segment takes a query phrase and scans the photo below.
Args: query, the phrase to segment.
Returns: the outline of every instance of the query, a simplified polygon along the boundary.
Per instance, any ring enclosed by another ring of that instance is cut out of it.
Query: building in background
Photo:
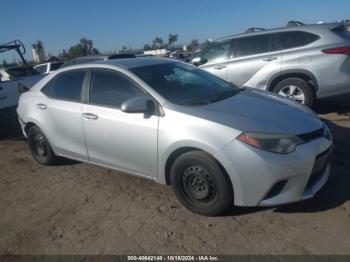
[[[164,48],[164,49],[149,50],[145,51],[144,52],[145,55],[162,56],[163,56],[167,54],[168,53],[170,52]]]
[[[46,57],[44,47],[42,42],[41,41],[37,41],[36,43],[32,45],[32,49],[34,60],[37,63],[42,63],[46,62]]]

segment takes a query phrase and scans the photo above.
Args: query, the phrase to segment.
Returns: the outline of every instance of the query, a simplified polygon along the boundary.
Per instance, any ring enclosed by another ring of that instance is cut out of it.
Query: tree
[[[143,48],[144,51],[148,51],[153,49],[152,48],[149,44],[145,44]]]
[[[168,48],[171,49],[172,49],[175,42],[177,42],[178,38],[178,34],[169,34],[168,41]]]
[[[190,51],[194,51],[199,47],[199,43],[197,39],[193,39],[189,45],[187,45],[187,50]]]
[[[153,41],[153,48],[155,49],[159,49],[163,48],[163,39],[159,37],[155,37],[155,39]]]
[[[60,58],[71,59],[82,56],[87,56],[97,54],[99,54],[99,50],[93,47],[93,41],[86,38],[81,38],[79,43],[70,47],[67,52],[64,48],[62,51],[59,55]]]

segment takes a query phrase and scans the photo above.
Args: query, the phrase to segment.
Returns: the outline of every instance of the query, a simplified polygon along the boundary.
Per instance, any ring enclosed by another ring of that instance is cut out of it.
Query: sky
[[[332,22],[341,19],[350,19],[350,0],[336,0],[330,1],[316,0],[186,0],[62,0],[13,0],[0,2],[0,44],[19,38],[27,48],[26,58],[32,59],[31,46],[36,40],[41,40],[45,46],[46,52],[55,55],[63,49],[67,49],[78,42],[83,37],[93,40],[94,46],[103,52],[121,49],[124,45],[133,48],[142,48],[145,43],[151,44],[153,39],[157,36],[162,37],[166,42],[169,34],[179,34],[178,44],[183,44],[195,39],[202,41],[209,38],[216,38],[241,32],[250,27],[260,27],[267,28],[284,26],[290,20],[297,20],[306,23],[314,23],[318,21]],[[11,54],[0,54],[0,62],[5,57],[10,63],[15,55]]]

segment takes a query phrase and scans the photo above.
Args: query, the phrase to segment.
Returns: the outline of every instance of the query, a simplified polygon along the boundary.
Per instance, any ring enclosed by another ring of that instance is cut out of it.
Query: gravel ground
[[[330,180],[315,198],[304,202],[275,208],[232,208],[220,217],[210,218],[197,215],[188,211],[178,203],[170,187],[165,186],[92,165],[72,162],[53,167],[39,166],[30,156],[25,140],[10,133],[3,134],[0,143],[0,254],[188,254],[350,254],[350,117],[339,113],[350,112],[347,108],[339,108],[318,110],[322,118],[328,121],[335,139],[335,155]]]

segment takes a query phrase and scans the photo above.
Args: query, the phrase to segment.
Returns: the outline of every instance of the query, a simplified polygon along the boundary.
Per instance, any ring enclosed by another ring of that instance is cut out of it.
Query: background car
[[[269,30],[265,30],[261,28],[251,28],[242,34],[225,37],[215,41],[209,46],[193,57],[190,62],[226,80],[236,84],[271,91],[295,100],[310,107],[316,99],[323,98],[350,92],[350,65],[349,61],[350,49],[350,27],[348,22],[307,25],[292,20],[287,27]]]
[[[332,147],[332,140],[329,130],[312,111],[287,99],[254,89],[241,89],[209,73],[188,64],[170,59],[138,58],[114,60],[81,65],[60,70],[50,74],[29,91],[22,94],[17,111],[24,135],[28,138],[29,147],[35,160],[42,164],[53,164],[61,156],[100,165],[119,170],[164,184],[171,184],[179,201],[193,212],[210,216],[220,214],[230,205],[249,206],[277,205],[310,198],[325,184],[329,175],[329,157]]]

